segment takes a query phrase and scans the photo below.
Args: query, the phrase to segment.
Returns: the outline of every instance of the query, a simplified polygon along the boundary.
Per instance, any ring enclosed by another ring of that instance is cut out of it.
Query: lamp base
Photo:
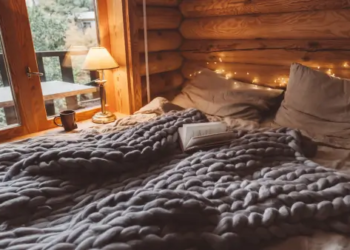
[[[93,117],[92,120],[92,122],[99,124],[105,124],[113,122],[116,120],[116,116],[112,113],[108,111],[107,110],[104,114],[101,112],[96,113]]]

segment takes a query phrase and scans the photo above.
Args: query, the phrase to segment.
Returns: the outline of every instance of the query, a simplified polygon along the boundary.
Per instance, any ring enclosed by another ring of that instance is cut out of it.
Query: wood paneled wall
[[[149,67],[150,79],[151,97],[162,96],[166,97],[180,87],[184,81],[184,78],[180,72],[183,62],[183,58],[179,50],[180,46],[182,45],[183,39],[179,31],[179,29],[182,19],[182,15],[179,9],[180,0],[146,0],[147,8],[147,25],[148,35]],[[139,33],[140,70],[142,86],[143,103],[145,104],[147,95],[146,78],[145,51],[144,40],[142,0],[136,0],[139,7],[138,11],[140,32]]]
[[[181,47],[183,57],[187,60],[182,69],[184,76],[189,79],[199,72],[201,67],[205,67],[215,70],[219,73],[240,80],[276,87],[284,86],[288,79],[290,63],[297,62],[340,77],[350,78],[350,0],[338,0],[334,1],[324,0],[203,0],[183,0],[179,6],[184,18],[179,30],[185,39]]]

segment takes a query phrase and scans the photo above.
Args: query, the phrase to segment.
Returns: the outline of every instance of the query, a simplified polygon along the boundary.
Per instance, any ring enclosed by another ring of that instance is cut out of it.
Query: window
[[[8,71],[9,68],[7,62],[5,54],[5,50],[3,48],[2,37],[0,31],[0,129],[1,129],[15,125],[19,123],[19,120],[17,115],[17,111],[16,104],[12,91],[13,91],[11,79],[9,76]]]
[[[101,45],[107,48],[121,66],[118,71],[108,72],[106,85],[107,103],[109,111],[129,114],[141,107],[141,89],[140,78],[137,65],[139,56],[137,43],[132,40],[137,38],[138,30],[134,0],[96,1],[100,14],[98,20],[91,13],[95,12],[94,0],[77,1],[69,0],[12,0],[10,1],[0,1],[0,15],[2,40],[0,40],[0,142],[14,137],[44,130],[55,127],[52,119],[61,109],[73,109],[77,111],[76,115],[77,121],[89,119],[100,110],[98,91],[92,80],[96,79],[95,72],[87,72],[80,69],[90,47],[98,45],[97,27],[102,27],[100,31]],[[84,27],[84,21],[91,24]],[[45,74],[39,76],[40,72]]]
[[[86,55],[90,47],[98,46],[97,31],[96,25],[92,28],[91,23],[83,20],[86,19],[95,20],[95,7],[92,0],[78,1],[62,1],[58,0],[42,1],[31,1],[27,0],[26,3],[35,51],[39,69],[44,75],[40,77],[41,82],[42,92],[44,97],[47,116],[50,117],[58,114],[60,111],[68,109],[73,110],[80,110],[93,107],[99,106],[99,96],[98,89],[92,81],[96,78],[96,72],[86,72],[81,69]],[[81,21],[83,24],[83,29],[81,29]]]

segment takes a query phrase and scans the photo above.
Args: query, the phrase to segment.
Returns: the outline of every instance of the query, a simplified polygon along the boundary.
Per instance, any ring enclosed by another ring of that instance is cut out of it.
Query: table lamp
[[[85,70],[94,71],[98,71],[99,79],[93,81],[99,85],[101,104],[101,112],[96,113],[91,120],[95,123],[104,124],[112,122],[116,120],[116,116],[112,113],[106,110],[106,100],[104,86],[107,81],[104,78],[104,70],[108,70],[118,68],[119,66],[106,49],[102,47],[94,47],[90,48],[84,63],[83,68]]]

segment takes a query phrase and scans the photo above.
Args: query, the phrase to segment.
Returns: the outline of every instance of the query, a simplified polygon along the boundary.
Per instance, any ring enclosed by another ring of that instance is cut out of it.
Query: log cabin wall
[[[248,82],[276,87],[284,87],[288,80],[290,63],[297,62],[336,76],[350,78],[350,0],[212,0],[183,0],[180,5],[180,9],[184,17],[180,30],[185,40],[181,47],[182,55],[187,59],[182,69],[183,75],[189,79],[200,72],[200,67],[206,67],[223,74],[227,77]]]
[[[181,73],[181,70],[183,59],[179,50],[180,46],[182,45],[183,39],[179,31],[179,29],[182,19],[182,15],[179,9],[180,0],[146,0],[147,12],[148,45],[149,59],[149,69],[150,77],[151,97],[153,98],[157,96],[172,96],[176,89],[177,89],[184,83],[184,78]],[[139,36],[140,68],[140,73],[142,77],[142,82],[143,104],[147,103],[147,97],[146,74],[144,36],[143,25],[143,17],[142,0],[136,0],[139,7],[138,11],[138,15],[140,19],[139,27],[141,28]]]

